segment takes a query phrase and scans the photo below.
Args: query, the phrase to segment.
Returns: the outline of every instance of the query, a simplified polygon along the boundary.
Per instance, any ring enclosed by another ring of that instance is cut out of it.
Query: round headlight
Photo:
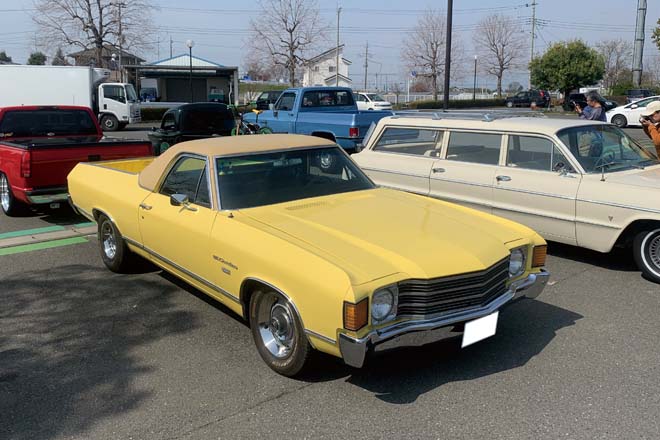
[[[525,268],[525,256],[524,252],[520,247],[511,251],[510,259],[509,264],[509,273],[512,278],[521,274],[522,274]]]
[[[371,313],[373,320],[377,321],[381,321],[387,317],[390,313],[394,305],[395,297],[393,293],[390,289],[384,289],[374,293],[371,306]]]

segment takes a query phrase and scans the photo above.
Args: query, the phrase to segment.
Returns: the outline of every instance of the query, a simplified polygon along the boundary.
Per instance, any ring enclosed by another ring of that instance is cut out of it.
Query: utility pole
[[[367,81],[368,75],[367,77],[368,71],[368,40],[366,44],[365,57],[365,63],[364,65],[365,69],[364,86],[364,90],[366,93],[367,89]]]
[[[453,4],[453,0],[448,0],[447,11],[447,17],[446,23],[447,28],[446,37],[445,70],[444,87],[444,104],[443,106],[444,110],[448,110],[449,98],[450,72],[451,58],[451,42],[452,26]]]
[[[171,35],[170,37],[169,45],[170,51],[170,58],[174,57],[173,56],[173,41]]]
[[[118,9],[118,38],[119,46],[118,63],[118,67],[120,75],[120,82],[124,82],[123,78],[122,61],[122,42],[123,38],[122,31],[122,23],[121,10],[124,5],[122,1],[117,1],[116,5]]]
[[[531,48],[530,63],[534,58],[534,49],[535,35],[536,21],[535,17],[536,5],[537,5],[536,1],[533,1],[531,5],[532,7],[532,19],[531,23],[532,27],[531,36]],[[533,88],[532,87],[531,71],[530,69],[529,82],[529,89]]]
[[[337,32],[336,53],[336,86],[339,86],[339,26],[341,7],[337,6]]]
[[[642,66],[642,62],[644,42],[644,31],[647,2],[646,0],[638,0],[638,9],[636,22],[635,41],[634,45],[633,64],[632,70],[633,76],[633,84],[637,87],[641,87]]]

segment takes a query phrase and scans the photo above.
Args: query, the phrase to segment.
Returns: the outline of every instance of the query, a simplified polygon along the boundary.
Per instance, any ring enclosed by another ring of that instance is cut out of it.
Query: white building
[[[344,45],[341,45],[337,48],[333,48],[310,59],[305,64],[302,84],[304,87],[311,86],[335,86],[337,78],[336,60],[337,50],[339,50],[339,86],[348,87],[352,87],[352,81],[349,76],[348,70],[348,66],[352,64],[350,61],[342,57]]]

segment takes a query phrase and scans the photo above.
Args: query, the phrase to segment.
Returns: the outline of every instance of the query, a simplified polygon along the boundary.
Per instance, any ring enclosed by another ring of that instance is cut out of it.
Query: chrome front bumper
[[[377,352],[384,351],[399,347],[418,346],[461,335],[464,323],[493,313],[512,300],[520,298],[536,298],[543,290],[548,281],[549,273],[543,269],[540,273],[531,274],[524,278],[511,283],[509,290],[486,305],[480,308],[446,314],[440,317],[426,320],[412,320],[396,323],[390,326],[374,330],[365,337],[357,339],[344,334],[339,334],[339,345],[344,362],[348,365],[359,368],[363,366],[366,357],[369,352]]]

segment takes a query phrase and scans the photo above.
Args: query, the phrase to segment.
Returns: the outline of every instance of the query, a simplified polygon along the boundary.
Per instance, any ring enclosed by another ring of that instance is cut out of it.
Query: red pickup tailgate
[[[40,140],[36,143],[23,142],[28,157],[23,159],[22,169],[29,169],[29,177],[26,176],[26,190],[57,186],[65,186],[68,173],[80,162],[89,162],[105,160],[113,160],[146,156],[151,156],[151,143],[143,141],[134,141],[119,139],[95,139],[85,138],[79,139],[71,138],[66,140],[60,139]]]

